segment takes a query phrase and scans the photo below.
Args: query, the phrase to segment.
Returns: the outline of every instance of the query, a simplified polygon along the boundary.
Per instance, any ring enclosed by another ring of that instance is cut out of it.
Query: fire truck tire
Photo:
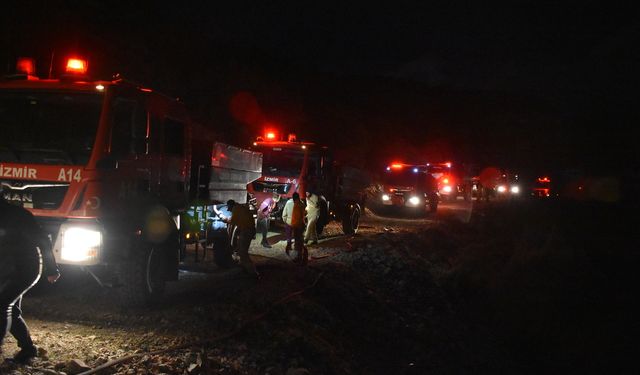
[[[141,246],[134,252],[129,260],[121,264],[119,275],[120,281],[122,285],[120,289],[121,305],[129,307],[136,307],[147,306],[156,302],[163,295],[165,287],[165,280],[162,274],[166,257],[159,252],[161,248],[147,243]]]
[[[213,248],[214,261],[216,265],[223,268],[227,268],[233,265],[232,250],[229,243],[228,239],[225,237],[214,237],[212,242]]]
[[[360,212],[360,208],[356,205],[351,205],[348,209],[345,216],[343,216],[342,221],[342,229],[345,234],[350,235],[356,234],[359,226]]]

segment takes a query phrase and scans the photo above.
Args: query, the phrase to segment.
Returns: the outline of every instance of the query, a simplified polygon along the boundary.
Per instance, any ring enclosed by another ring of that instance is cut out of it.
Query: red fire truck
[[[551,179],[547,176],[542,176],[537,178],[533,185],[531,189],[531,195],[535,197],[547,198],[551,196]]]
[[[439,201],[439,194],[437,188],[437,181],[431,174],[427,164],[410,164],[395,162],[386,167],[385,172],[382,177],[382,188],[380,194],[380,199],[383,207],[407,210],[411,210],[417,213],[436,212]]]
[[[321,212],[316,231],[321,233],[330,220],[340,220],[344,234],[355,234],[358,229],[360,216],[364,208],[366,197],[366,189],[370,183],[370,176],[360,169],[341,164],[335,161],[329,148],[309,142],[298,141],[295,135],[290,134],[285,141],[275,130],[268,130],[254,142],[251,148],[263,154],[263,172],[261,177],[247,186],[258,207],[263,200],[277,192],[282,198],[273,214],[275,219],[280,219],[285,203],[297,191],[303,200],[307,190],[313,191],[320,196]]]
[[[78,266],[84,268],[102,285],[118,287],[124,304],[141,305],[154,301],[162,294],[166,281],[177,280],[181,243],[183,235],[179,217],[196,198],[202,204],[216,204],[231,198],[243,203],[246,199],[245,185],[260,175],[261,155],[218,143],[212,131],[193,121],[182,102],[118,77],[108,81],[91,81],[87,74],[87,60],[69,59],[63,74],[57,79],[38,79],[33,59],[19,59],[16,72],[0,82],[0,179],[5,199],[30,210],[52,238],[56,260],[63,266]]]

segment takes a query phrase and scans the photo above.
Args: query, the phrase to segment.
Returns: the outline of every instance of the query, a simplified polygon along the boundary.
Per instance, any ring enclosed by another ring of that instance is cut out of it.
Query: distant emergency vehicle
[[[462,197],[468,201],[471,197],[473,185],[471,178],[465,175],[454,167],[452,162],[444,162],[442,163],[427,163],[428,171],[437,180],[438,192],[441,200],[446,201],[456,200],[458,197]]]
[[[430,172],[427,164],[410,164],[395,162],[385,168],[382,178],[382,190],[380,193],[380,201],[384,207],[408,210],[412,212],[436,212],[439,201],[439,196],[436,178]]]

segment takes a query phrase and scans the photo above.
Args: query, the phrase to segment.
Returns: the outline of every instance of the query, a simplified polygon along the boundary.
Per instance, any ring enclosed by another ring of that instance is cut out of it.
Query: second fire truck
[[[264,136],[253,142],[252,149],[263,154],[263,175],[247,187],[250,195],[255,198],[257,205],[275,192],[282,196],[273,215],[280,220],[282,211],[287,200],[297,191],[303,200],[307,191],[312,191],[320,196],[321,211],[317,226],[318,235],[331,220],[340,220],[344,234],[355,234],[358,229],[360,217],[363,212],[370,180],[369,175],[360,169],[348,166],[335,161],[329,148],[314,143],[298,141],[292,133],[284,140],[275,131],[267,130]]]

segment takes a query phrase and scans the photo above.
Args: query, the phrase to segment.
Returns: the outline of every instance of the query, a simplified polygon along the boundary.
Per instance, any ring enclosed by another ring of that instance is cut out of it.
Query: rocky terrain
[[[621,220],[620,207],[554,202],[494,202],[486,204],[475,203],[461,216],[454,206],[428,218],[380,217],[369,211],[355,237],[340,236],[338,226],[332,223],[319,245],[311,247],[311,262],[306,269],[293,264],[284,254],[282,241],[270,249],[252,246],[252,254],[264,278],[258,282],[245,276],[238,269],[220,270],[206,261],[181,273],[181,281],[169,285],[164,302],[145,310],[118,308],[112,290],[99,288],[88,276],[66,269],[59,284],[31,291],[24,301],[25,316],[41,355],[26,367],[6,362],[0,365],[1,374],[79,374],[107,364],[100,374],[385,374],[464,373],[626,373],[638,350],[632,337],[638,337],[637,309],[632,308],[637,294],[638,234],[633,224]],[[17,349],[11,337],[4,346],[6,355]]]

